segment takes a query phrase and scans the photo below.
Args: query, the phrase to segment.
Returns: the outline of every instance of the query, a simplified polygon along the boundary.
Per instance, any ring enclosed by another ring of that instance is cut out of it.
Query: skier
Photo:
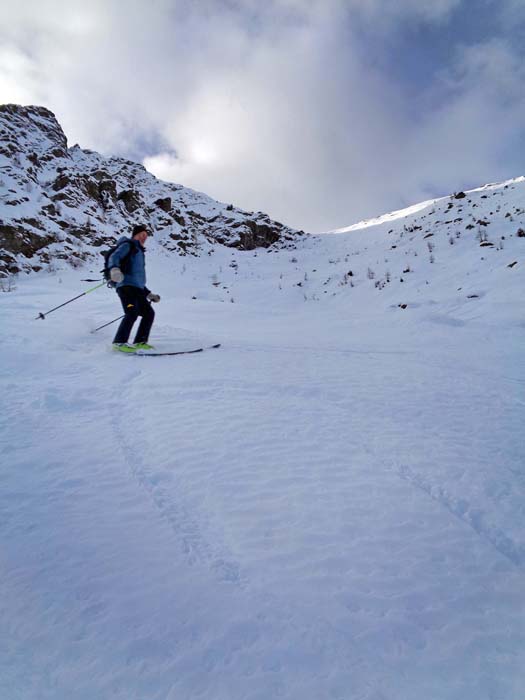
[[[148,344],[149,335],[154,319],[155,313],[150,302],[160,302],[160,296],[151,292],[146,286],[145,259],[145,243],[150,233],[145,225],[138,224],[133,227],[131,238],[124,236],[120,238],[115,249],[108,259],[108,265],[111,281],[116,284],[116,289],[122,304],[125,315],[120,324],[113,342],[113,349],[123,352],[132,353],[138,350],[149,350],[155,348]],[[138,316],[142,316],[133,345],[128,343],[129,335]]]

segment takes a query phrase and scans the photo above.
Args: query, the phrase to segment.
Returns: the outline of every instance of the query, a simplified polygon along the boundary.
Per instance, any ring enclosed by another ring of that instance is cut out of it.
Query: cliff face
[[[272,220],[262,212],[252,213],[218,202],[203,194],[176,184],[160,181],[139,164],[116,157],[108,158],[78,146],[68,147],[66,136],[52,112],[42,107],[11,105],[0,105],[0,273],[40,270],[56,258],[78,264],[94,253],[98,247],[110,245],[120,236],[129,232],[134,223],[143,222],[150,226],[164,247],[178,255],[196,254],[205,242],[248,250],[258,247],[290,246],[301,233]]]

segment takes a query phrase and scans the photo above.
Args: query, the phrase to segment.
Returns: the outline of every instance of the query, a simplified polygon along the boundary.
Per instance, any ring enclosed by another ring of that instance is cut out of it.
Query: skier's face
[[[142,231],[134,236],[140,242],[143,247],[148,237],[148,232],[146,231]]]

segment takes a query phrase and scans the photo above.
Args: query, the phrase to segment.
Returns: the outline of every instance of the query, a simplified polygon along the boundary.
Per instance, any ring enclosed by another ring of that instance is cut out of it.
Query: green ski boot
[[[127,343],[113,343],[113,349],[117,351],[125,353],[132,354],[136,352],[137,348]]]
[[[156,348],[155,347],[147,343],[143,342],[144,343],[134,343],[133,346],[136,350],[153,350]]]

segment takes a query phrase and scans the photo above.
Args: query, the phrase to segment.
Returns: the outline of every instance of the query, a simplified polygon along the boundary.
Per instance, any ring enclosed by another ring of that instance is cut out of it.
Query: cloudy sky
[[[158,0],[4,0],[0,5],[0,102],[44,105],[55,113],[72,144],[143,162],[155,175],[206,192],[213,197],[252,210],[261,210],[290,225],[310,231],[328,230],[453,191],[525,174],[525,0]]]

